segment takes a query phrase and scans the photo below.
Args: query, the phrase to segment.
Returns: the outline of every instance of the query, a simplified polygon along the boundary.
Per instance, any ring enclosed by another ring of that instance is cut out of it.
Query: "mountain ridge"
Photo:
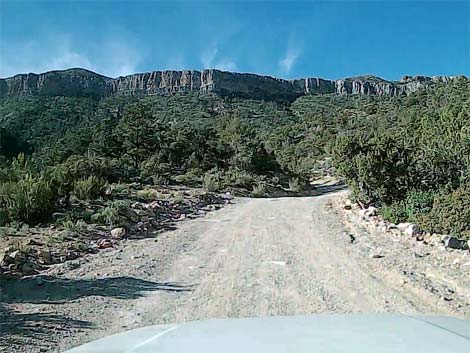
[[[223,96],[275,100],[291,100],[303,95],[314,94],[351,94],[389,96],[406,95],[419,89],[427,87],[437,82],[445,83],[462,76],[405,76],[399,81],[389,81],[373,75],[356,76],[337,80],[332,80],[315,77],[292,79],[285,79],[264,75],[223,71],[215,69],[193,70],[170,70],[139,73],[111,78],[86,69],[78,68],[50,71],[39,74],[34,73],[20,74],[7,78],[0,79],[0,98],[29,95],[62,96],[91,96],[99,98],[115,94],[146,95],[158,94],[163,95],[178,93],[198,92],[204,94],[214,93]]]

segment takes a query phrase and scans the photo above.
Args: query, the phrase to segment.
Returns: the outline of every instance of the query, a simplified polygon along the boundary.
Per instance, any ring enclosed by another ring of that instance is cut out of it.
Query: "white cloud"
[[[200,57],[201,63],[202,61],[203,68],[211,68],[213,65],[218,52],[218,49],[216,45],[214,45],[207,50],[203,51]]]
[[[227,57],[219,57],[218,53],[219,53],[218,45],[216,44],[211,46],[200,55],[200,59],[203,66],[203,68],[212,68],[221,70],[226,71],[237,71],[237,66],[236,62],[232,59]]]
[[[71,50],[70,48],[65,48],[60,51],[49,61],[43,64],[47,71],[47,67],[61,69],[74,67],[78,67],[91,68],[92,66],[89,59],[83,55]]]
[[[224,71],[235,71],[237,70],[237,66],[235,62],[229,59],[223,59],[214,64],[213,68]]]
[[[296,45],[290,39],[286,51],[283,57],[278,61],[279,68],[283,74],[289,74],[296,63],[301,53],[300,47]]]
[[[0,56],[0,77],[6,77],[21,73],[27,73],[31,72],[38,73],[53,70],[59,70],[77,67],[88,69],[107,76],[114,77],[135,73],[141,58],[141,53],[138,46],[128,41],[124,42],[120,39],[116,38],[106,38],[104,42],[93,48],[86,47],[81,50],[74,48],[79,46],[66,36],[59,37],[44,38],[42,42],[36,41],[30,41],[9,46],[9,51],[3,50]]]

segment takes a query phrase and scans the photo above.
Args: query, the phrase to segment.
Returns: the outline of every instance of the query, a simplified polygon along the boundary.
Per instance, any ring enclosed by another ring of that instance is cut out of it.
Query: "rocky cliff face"
[[[433,77],[415,76],[406,76],[400,81],[388,81],[372,76],[364,76],[339,80],[326,80],[319,78],[305,78],[293,80],[287,80],[252,74],[233,73],[210,69],[199,71],[158,71],[130,75],[125,77],[109,78],[84,69],[71,69],[62,71],[53,71],[40,74],[21,74],[10,78],[0,79],[0,97],[7,97],[23,95],[72,96],[92,96],[97,98],[115,94],[169,94],[191,92],[198,92],[204,94],[212,92],[219,95],[259,99],[291,100],[305,94],[328,94],[326,93],[390,96],[404,95],[437,82],[447,82],[455,78],[446,76]]]

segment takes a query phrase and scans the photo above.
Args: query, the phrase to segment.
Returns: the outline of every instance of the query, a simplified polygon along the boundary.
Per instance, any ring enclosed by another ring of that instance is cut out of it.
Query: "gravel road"
[[[123,242],[120,247],[82,260],[80,266],[67,264],[55,267],[44,277],[27,279],[4,289],[4,307],[0,352],[56,352],[110,334],[145,325],[213,318],[329,313],[390,312],[438,314],[470,318],[470,255],[462,252],[448,252],[441,248],[432,248],[415,241],[392,239],[386,234],[372,234],[344,217],[333,205],[346,191],[326,193],[310,197],[294,197],[263,199],[236,199],[233,204],[199,219],[181,222],[177,229],[152,238]]]

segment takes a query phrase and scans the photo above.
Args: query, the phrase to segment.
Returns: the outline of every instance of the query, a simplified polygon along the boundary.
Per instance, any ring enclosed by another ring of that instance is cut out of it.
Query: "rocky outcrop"
[[[455,78],[447,76],[432,77],[416,76],[406,76],[400,81],[387,81],[374,76],[363,76],[338,80],[327,80],[319,78],[307,78],[288,80],[253,74],[235,73],[210,69],[199,71],[190,70],[180,71],[157,71],[130,75],[113,79],[82,69],[70,69],[62,71],[53,71],[40,74],[20,74],[10,78],[0,79],[0,97],[7,97],[25,95],[68,96],[83,96],[102,97],[115,94],[149,95],[156,94],[160,95],[191,92],[208,93],[214,93],[223,96],[229,96],[258,99],[291,100],[306,94],[350,94],[392,96],[405,95],[438,82],[446,83]]]
[[[67,96],[90,96],[101,97],[106,95],[109,91],[108,87],[112,79],[108,78],[87,70],[81,69],[68,69],[70,70],[48,72],[41,74],[20,74],[10,78],[4,79],[0,79],[0,97],[10,96],[27,95]]]

